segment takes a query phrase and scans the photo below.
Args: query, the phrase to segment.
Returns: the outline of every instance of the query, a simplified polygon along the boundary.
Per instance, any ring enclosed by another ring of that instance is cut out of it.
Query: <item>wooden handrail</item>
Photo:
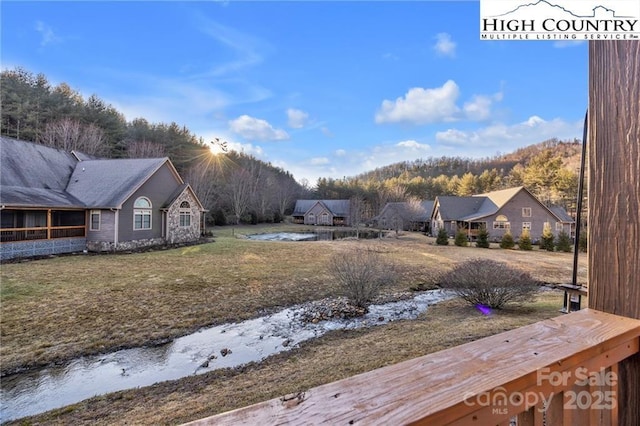
[[[614,425],[617,413],[616,400],[597,408],[592,402],[586,409],[585,392],[595,398],[601,392],[615,399],[617,390],[615,380],[618,362],[640,352],[640,321],[590,309],[585,309],[438,352],[286,396],[192,422],[188,425],[285,424],[421,424],[430,425],[463,424],[468,425],[509,424],[509,419],[517,415],[521,424],[542,424],[542,417],[553,418],[556,424],[571,424],[573,416],[583,416],[593,424],[601,424],[604,417]],[[583,397],[581,401],[574,401],[575,412],[571,412],[571,395]],[[608,383],[600,383],[602,375]]]

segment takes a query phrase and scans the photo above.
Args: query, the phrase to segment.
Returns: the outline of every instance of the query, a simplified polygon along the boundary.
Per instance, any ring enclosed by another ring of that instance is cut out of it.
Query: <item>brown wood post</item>
[[[640,319],[640,41],[591,41],[589,45],[589,176],[588,216],[589,307],[618,315]],[[636,355],[620,363],[618,379],[619,392],[618,399],[620,425],[637,425],[640,417],[640,355]]]

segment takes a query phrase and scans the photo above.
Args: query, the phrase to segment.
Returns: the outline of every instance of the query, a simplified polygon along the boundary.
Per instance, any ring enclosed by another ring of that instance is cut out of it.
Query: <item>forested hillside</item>
[[[570,212],[575,211],[577,195],[580,159],[582,144],[578,141],[562,141],[553,139],[517,150],[513,153],[484,159],[472,159],[456,157],[446,157],[421,159],[393,164],[353,177],[339,180],[327,179],[319,179],[316,191],[320,198],[346,198],[356,195],[361,196],[371,204],[373,211],[378,211],[387,202],[415,199],[433,199],[440,195],[456,195],[463,196],[477,194],[517,186],[524,186],[535,194],[543,203],[561,205]]]
[[[1,72],[0,81],[2,110],[0,134],[67,150],[76,150],[103,157],[118,158],[169,157],[186,181],[190,183],[209,212],[209,219],[217,224],[242,221],[247,222],[277,221],[290,212],[297,198],[339,199],[358,198],[363,220],[375,216],[387,202],[433,199],[439,195],[471,195],[509,187],[524,185],[545,203],[562,205],[570,212],[575,211],[581,148],[580,140],[564,141],[552,139],[503,155],[479,159],[452,157],[429,158],[393,164],[356,176],[342,179],[320,178],[312,189],[302,187],[290,173],[248,155],[232,151],[214,156],[209,149],[213,141],[205,141],[186,128],[175,123],[150,123],[143,117],[127,121],[124,115],[95,95],[85,99],[65,83],[53,87],[43,74],[35,75],[23,69]]]
[[[2,135],[67,150],[77,150],[85,153],[108,158],[132,158],[169,157],[185,180],[190,183],[209,212],[209,219],[217,224],[227,223],[227,219],[234,221],[278,221],[306,191],[288,172],[245,154],[236,152],[214,155],[210,151],[211,141],[205,141],[186,128],[175,123],[150,123],[142,117],[127,122],[124,115],[95,95],[85,99],[65,83],[53,87],[43,74],[34,75],[22,68],[2,72],[0,76],[0,99],[2,107],[0,130]]]

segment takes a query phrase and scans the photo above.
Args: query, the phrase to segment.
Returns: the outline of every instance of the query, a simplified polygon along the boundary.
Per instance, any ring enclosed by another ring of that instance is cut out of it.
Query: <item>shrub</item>
[[[442,275],[439,280],[440,286],[453,291],[464,300],[473,305],[484,305],[498,310],[509,303],[519,303],[531,300],[537,290],[537,282],[526,272],[513,268],[502,262],[484,259],[473,259],[458,265],[452,270]]]
[[[556,244],[556,249],[557,251],[566,252],[571,252],[572,250],[572,244],[571,237],[565,231],[561,231],[558,235],[557,237]]]
[[[551,225],[547,222],[544,225],[543,232],[540,241],[540,249],[543,250],[554,251],[554,236],[551,230]]]
[[[455,237],[454,244],[457,246],[464,247],[468,246],[468,238],[466,233],[465,230],[461,229],[459,230],[458,230]]]
[[[383,286],[392,284],[395,280],[397,275],[394,265],[385,259],[378,253],[369,249],[358,248],[354,250],[335,254],[330,260],[328,267],[328,271],[338,283],[343,296],[347,297],[352,304],[361,307],[366,307],[379,293]]]
[[[448,233],[444,227],[440,227],[438,231],[436,240],[436,244],[439,245],[448,245],[449,243]]]
[[[580,253],[581,252],[587,253],[587,246],[588,242],[587,237],[587,233],[586,229],[582,229],[580,233],[579,241],[578,245]]]
[[[531,239],[529,230],[525,229],[524,228],[519,238],[519,244],[518,242],[519,249],[527,251],[531,251],[533,247],[532,246],[532,241]]]
[[[226,216],[223,210],[221,209],[217,209],[214,214],[213,216],[214,224],[217,226],[223,226],[227,224],[227,221]]]
[[[482,248],[490,248],[489,235],[489,233],[486,227],[487,226],[482,226],[478,232],[476,246]]]
[[[500,242],[500,247],[504,249],[513,249],[515,246],[515,242],[513,238],[513,237],[509,231],[507,231],[503,236]]]

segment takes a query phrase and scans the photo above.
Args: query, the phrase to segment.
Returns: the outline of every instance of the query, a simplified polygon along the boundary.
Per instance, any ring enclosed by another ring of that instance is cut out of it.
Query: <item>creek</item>
[[[216,369],[241,366],[250,362],[260,361],[271,355],[292,349],[302,342],[319,336],[331,330],[350,329],[379,325],[402,319],[414,319],[429,306],[452,297],[451,293],[441,290],[432,290],[419,293],[408,299],[369,306],[369,312],[362,316],[342,319],[308,320],[309,303],[295,306],[267,315],[238,323],[232,323],[206,328],[159,346],[127,349],[107,354],[79,358],[63,366],[54,366],[2,378],[2,386],[0,392],[0,423],[36,414],[75,403],[91,397],[121,390],[151,385],[162,381],[179,379],[186,376],[205,373]]]

